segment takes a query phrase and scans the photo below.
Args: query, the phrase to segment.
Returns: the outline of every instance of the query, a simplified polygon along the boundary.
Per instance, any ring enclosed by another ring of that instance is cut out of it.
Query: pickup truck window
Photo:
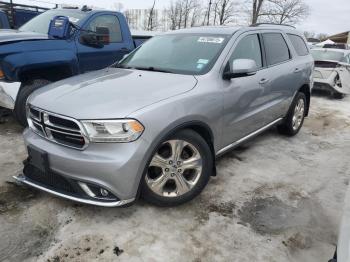
[[[234,60],[239,59],[250,59],[255,61],[258,68],[262,68],[262,55],[260,43],[259,39],[257,34],[253,34],[245,37],[237,44],[230,59],[231,65]]]
[[[136,69],[168,72],[180,74],[197,75],[205,74],[210,71],[223,49],[226,45],[229,38],[229,35],[209,35],[169,34],[167,35],[157,36],[144,43],[140,48],[123,60],[116,66],[123,68],[132,68]]]
[[[21,31],[26,31],[39,33],[43,34],[47,34],[49,29],[50,21],[56,16],[65,16],[69,17],[70,22],[77,24],[80,20],[86,16],[86,14],[82,12],[80,12],[69,10],[52,10],[44,12],[40,15],[37,16],[29,21],[21,27],[18,29]]]
[[[113,15],[100,15],[92,20],[87,26],[87,30],[90,31],[98,33],[99,29],[104,28],[108,29],[107,32],[109,32],[109,36],[108,37],[108,33],[106,35],[102,35],[102,37],[106,37],[108,39],[107,43],[117,43],[122,42],[122,35],[119,21],[117,17]]]

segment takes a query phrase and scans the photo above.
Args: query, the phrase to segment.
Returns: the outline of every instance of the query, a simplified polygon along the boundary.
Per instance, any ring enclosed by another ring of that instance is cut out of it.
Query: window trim
[[[112,16],[116,18],[119,24],[121,39],[121,41],[117,42],[110,42],[109,45],[112,44],[120,44],[124,43],[124,38],[121,23],[119,18],[117,15],[110,13],[103,13],[101,14],[97,14],[93,16],[85,22],[83,26],[83,30],[80,30],[80,32],[78,36],[78,39],[79,43],[85,46],[87,46],[81,42],[81,37],[84,33],[84,32],[93,20],[98,18],[102,16]]]
[[[262,66],[256,70],[258,71],[256,72],[263,70],[267,68],[266,62],[265,59],[265,55],[263,47],[263,42],[260,35],[261,33],[257,31],[250,31],[248,32],[244,32],[237,37],[232,44],[222,64],[220,71],[220,75],[223,75],[226,71],[227,73],[227,68],[230,67],[230,60],[232,56],[235,49],[241,40],[248,36],[253,35],[257,35],[259,40],[262,62]]]
[[[286,63],[287,63],[293,60],[293,56],[289,45],[287,40],[282,32],[278,31],[266,31],[261,33],[262,37],[262,41],[264,42],[264,50],[266,58],[267,68],[269,68]],[[275,64],[269,65],[267,57],[266,47],[263,35],[265,34],[280,34],[286,45],[288,49],[289,55],[289,59]]]
[[[308,47],[303,38],[304,37],[302,37],[299,35],[291,33],[286,33],[286,34],[290,41],[297,55],[302,57],[310,55],[310,51]],[[295,36],[300,38],[304,44],[305,47],[307,51],[307,54],[303,55],[299,55],[296,49],[293,44],[292,40],[288,37],[291,36]]]

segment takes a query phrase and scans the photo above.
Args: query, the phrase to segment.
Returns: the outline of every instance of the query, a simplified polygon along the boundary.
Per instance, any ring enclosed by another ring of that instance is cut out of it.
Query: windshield
[[[315,61],[322,61],[326,60],[339,61],[337,62],[343,61],[344,57],[344,55],[342,52],[332,51],[325,49],[323,50],[311,50],[312,55]]]
[[[77,12],[76,11],[62,10],[52,10],[45,12],[35,17],[18,29],[21,31],[27,31],[39,33],[43,34],[47,34],[49,29],[50,21],[56,16],[65,16],[69,17],[70,22],[77,24],[80,20],[86,16],[86,14]]]
[[[116,67],[131,68],[142,70],[159,71],[172,73],[198,75],[206,73],[212,68],[228,40],[229,36],[225,35],[204,35],[175,34],[171,35],[156,36],[145,43],[137,50],[119,63]]]

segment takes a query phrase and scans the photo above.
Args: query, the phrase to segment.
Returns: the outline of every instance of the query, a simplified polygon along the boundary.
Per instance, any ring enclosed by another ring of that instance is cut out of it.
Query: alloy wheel
[[[298,130],[302,123],[305,115],[305,103],[304,99],[299,99],[296,106],[294,110],[294,116],[293,114],[292,124],[293,130]]]
[[[154,155],[148,168],[145,178],[147,184],[150,189],[159,196],[168,197],[177,197],[185,194],[191,190],[197,183],[202,173],[203,164],[201,155],[196,147],[192,144],[183,140],[168,140],[162,144]]]

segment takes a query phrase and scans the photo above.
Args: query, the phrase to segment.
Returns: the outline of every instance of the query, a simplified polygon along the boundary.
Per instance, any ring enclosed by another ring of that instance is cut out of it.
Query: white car
[[[313,49],[311,51],[315,61],[314,78],[314,89],[326,90],[332,94],[336,98],[341,99],[346,95],[350,94],[350,50],[335,49],[321,48]]]
[[[337,246],[337,250],[334,256],[335,257],[328,262],[349,262],[350,260],[350,234],[349,236],[350,228],[350,190],[349,188],[345,198],[344,204],[343,215],[342,219],[339,233],[339,237]]]

